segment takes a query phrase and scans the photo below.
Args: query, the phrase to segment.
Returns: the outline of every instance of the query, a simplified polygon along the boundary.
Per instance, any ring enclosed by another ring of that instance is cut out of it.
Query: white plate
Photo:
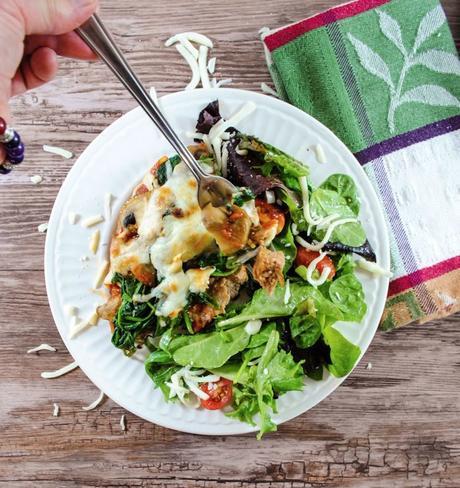
[[[102,244],[98,255],[83,263],[79,258],[90,255],[88,243],[93,230],[68,223],[68,212],[75,212],[85,217],[104,212],[104,194],[110,191],[116,198],[113,207],[113,217],[152,163],[163,155],[172,153],[170,147],[139,107],[126,114],[105,130],[87,148],[70,171],[58,195],[50,219],[45,251],[45,272],[48,297],[55,322],[68,349],[90,380],[117,403],[137,415],[162,426],[196,434],[237,434],[254,431],[253,427],[228,418],[218,411],[188,409],[179,404],[165,402],[160,391],[155,389],[144,369],[142,361],[126,357],[111,344],[108,324],[104,321],[72,340],[67,340],[71,319],[65,315],[64,306],[70,304],[78,307],[80,316],[86,319],[102,299],[90,291],[98,265],[105,256],[113,222],[101,224]],[[173,126],[186,140],[185,132],[193,130],[199,112],[210,100],[219,99],[223,116],[228,117],[248,101],[256,102],[258,110],[238,125],[238,129],[257,136],[310,165],[313,181],[319,183],[329,175],[338,172],[347,173],[354,178],[362,200],[361,219],[381,265],[389,270],[389,246],[384,217],[375,193],[363,170],[348,149],[323,125],[303,112],[277,99],[246,91],[220,88],[176,93],[163,97],[160,103]],[[374,278],[364,273],[360,277],[365,290],[368,312],[362,324],[342,323],[337,327],[365,352],[374,335],[384,307],[388,284],[388,278]],[[344,380],[328,376],[320,383],[307,379],[304,391],[287,393],[278,400],[279,412],[273,419],[279,424],[307,411],[331,393]],[[319,143],[324,150],[327,162],[319,165],[310,147]]]

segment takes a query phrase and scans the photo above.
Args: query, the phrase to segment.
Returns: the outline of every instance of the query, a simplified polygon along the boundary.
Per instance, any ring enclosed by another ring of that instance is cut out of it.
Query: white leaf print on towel
[[[454,54],[437,49],[429,49],[425,51],[419,52],[419,48],[442,27],[446,20],[443,9],[438,5],[426,14],[419,24],[415,41],[410,52],[405,47],[400,26],[396,19],[381,10],[376,11],[379,17],[379,26],[383,34],[397,47],[403,58],[403,64],[396,85],[393,81],[389,66],[381,56],[367,45],[348,32],[348,38],[353,46],[363,68],[368,72],[384,81],[389,88],[390,98],[387,119],[391,134],[395,132],[395,112],[403,103],[420,103],[431,106],[460,107],[460,100],[443,87],[434,84],[417,86],[403,93],[403,88],[406,77],[410,69],[415,66],[423,66],[435,72],[460,76],[460,61]]]

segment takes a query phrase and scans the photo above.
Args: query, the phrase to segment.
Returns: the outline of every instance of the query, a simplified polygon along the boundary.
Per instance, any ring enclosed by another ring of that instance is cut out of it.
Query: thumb
[[[71,31],[78,27],[94,13],[98,5],[98,0],[15,0],[22,16],[26,35],[39,34],[52,34],[57,35],[66,33]]]

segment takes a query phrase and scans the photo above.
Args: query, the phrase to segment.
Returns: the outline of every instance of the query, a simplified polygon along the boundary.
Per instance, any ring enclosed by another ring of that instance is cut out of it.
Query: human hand
[[[73,30],[84,22],[97,8],[98,0],[0,0],[0,115],[9,123],[10,117],[8,102],[11,97],[37,87],[53,79],[58,69],[57,55],[87,60],[95,59],[95,55]],[[0,163],[5,159],[4,149],[0,146]]]

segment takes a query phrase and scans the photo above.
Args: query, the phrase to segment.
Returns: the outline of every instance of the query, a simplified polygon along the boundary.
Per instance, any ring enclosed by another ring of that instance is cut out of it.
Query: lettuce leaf
[[[329,327],[324,330],[323,333],[324,342],[330,347],[330,362],[327,366],[328,370],[336,377],[342,377],[348,374],[353,368],[360,355],[361,351],[359,347],[353,344],[344,337],[338,330],[333,327]]]
[[[196,339],[175,350],[173,354],[174,362],[182,366],[190,364],[197,368],[203,368],[207,369],[218,368],[225,364],[234,355],[242,351],[247,347],[250,337],[245,330],[244,326],[240,326],[229,330],[224,333],[218,331],[205,334],[200,334],[193,336],[185,336]]]
[[[290,288],[291,296],[287,304],[284,302],[285,288],[278,285],[270,296],[264,289],[258,289],[254,294],[251,302],[244,307],[240,313],[232,317],[222,320],[218,323],[218,327],[225,327],[229,325],[238,324],[252,320],[288,316],[292,315],[298,304],[304,301],[316,291],[312,286],[299,283],[291,283]]]

